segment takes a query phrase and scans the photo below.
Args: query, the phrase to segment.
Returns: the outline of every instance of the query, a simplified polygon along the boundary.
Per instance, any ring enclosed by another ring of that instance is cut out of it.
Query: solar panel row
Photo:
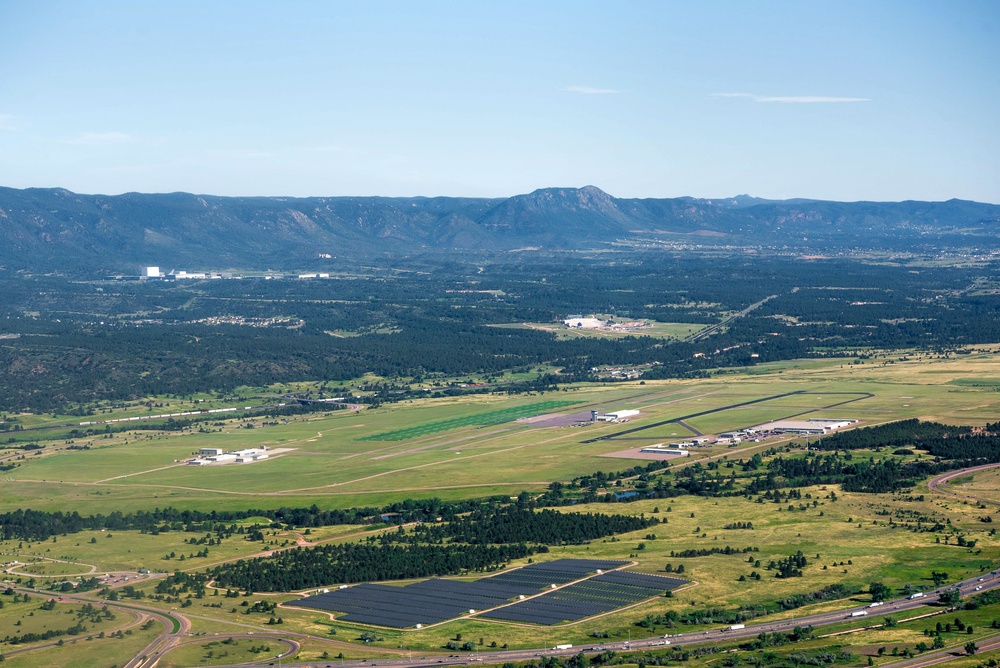
[[[487,612],[482,616],[489,618],[549,625],[569,621],[573,621],[635,603],[659,595],[684,583],[681,579],[617,571],[599,575],[584,581],[573,584],[546,595]]]
[[[308,597],[287,605],[344,613],[342,620],[401,628],[421,624],[432,624],[459,616],[471,609],[480,610],[504,605],[519,596],[534,596],[554,585],[561,585],[578,580],[595,571],[616,568],[628,562],[621,561],[564,559],[530,565],[471,582],[434,578],[403,587],[375,584],[365,584]],[[617,574],[612,571],[543,596],[495,611],[497,613],[518,608],[515,618],[542,624],[550,624],[569,619],[577,619],[609,610],[655,595],[649,592],[636,599],[636,590],[651,591],[641,578],[655,578],[653,589],[671,588],[670,582],[683,582],[670,578],[638,575],[640,579],[619,578],[584,587],[598,579]],[[554,601],[550,607],[520,609],[523,605],[550,598]],[[505,615],[496,619],[509,619]]]

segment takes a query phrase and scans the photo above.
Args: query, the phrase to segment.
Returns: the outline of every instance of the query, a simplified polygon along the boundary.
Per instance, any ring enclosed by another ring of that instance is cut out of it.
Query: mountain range
[[[677,198],[657,199],[616,199],[594,186],[579,188],[548,188],[507,198],[411,197],[226,197],[180,193],[165,194],[81,195],[62,189],[0,189],[0,265],[8,270],[137,273],[142,265],[189,269],[323,268],[346,258],[357,261],[434,252],[497,252],[532,249],[544,252],[632,247],[650,248],[677,243],[704,246],[763,246],[822,253],[855,249],[930,250],[945,248],[1000,249],[1000,206],[955,199],[944,202],[839,202],[803,199],[767,200],[744,195],[722,199]]]

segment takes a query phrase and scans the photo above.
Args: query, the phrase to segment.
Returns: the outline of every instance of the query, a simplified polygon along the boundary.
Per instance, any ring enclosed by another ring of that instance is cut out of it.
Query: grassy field
[[[268,537],[267,543],[246,541],[243,535],[235,534],[208,548],[208,555],[203,557],[193,556],[207,547],[189,543],[192,538],[199,539],[206,534],[177,531],[162,532],[156,535],[134,531],[109,532],[87,531],[38,542],[12,540],[0,541],[0,558],[16,557],[20,562],[34,562],[14,569],[19,574],[37,575],[59,579],[64,576],[97,574],[120,571],[137,571],[145,567],[154,573],[197,568],[238,557],[244,557],[277,547],[285,547],[299,542],[308,543],[329,541],[347,536],[364,535],[384,529],[384,525],[338,525],[311,529],[307,536],[302,530],[295,532],[283,532]],[[262,519],[265,526],[271,521]],[[61,561],[45,561],[54,558]]]
[[[202,637],[195,640],[191,640],[170,651],[157,665],[181,668],[200,665],[235,664],[270,659],[274,660],[279,653],[287,652],[287,647],[274,639],[264,638],[230,638],[219,640],[212,637]]]
[[[968,496],[994,503],[1000,503],[1000,469],[993,469],[951,479],[943,488],[961,496]],[[996,512],[995,508],[990,508],[991,512]],[[1000,522],[1000,516],[995,519]]]
[[[0,510],[28,507],[51,509],[71,507],[87,512],[182,505],[203,509],[319,505],[323,507],[351,507],[419,497],[462,498],[538,490],[553,480],[565,480],[579,474],[633,465],[631,460],[609,458],[605,455],[690,433],[681,425],[672,423],[616,439],[582,442],[621,431],[624,426],[604,423],[583,428],[535,426],[520,422],[481,426],[492,415],[518,415],[550,410],[551,402],[575,402],[571,410],[636,408],[643,412],[625,427],[632,428],[707,411],[716,411],[686,421],[693,429],[712,434],[790,415],[856,418],[869,425],[911,416],[964,424],[983,424],[1000,416],[1000,394],[985,386],[952,384],[953,380],[1000,377],[1000,356],[992,352],[947,358],[914,358],[907,361],[883,360],[857,365],[838,360],[805,360],[699,380],[581,385],[555,395],[514,397],[486,395],[420,400],[352,413],[338,412],[297,417],[287,422],[231,421],[205,432],[131,432],[76,441],[89,450],[66,450],[63,441],[48,442],[40,455],[28,455],[3,476]],[[190,467],[178,462],[204,446],[230,450],[261,445],[291,451],[251,465]],[[733,409],[729,405],[795,391],[805,392]],[[413,436],[399,441],[368,440],[395,432]],[[823,407],[867,394],[874,396],[832,408]],[[696,451],[699,458],[721,454],[718,448]]]
[[[543,491],[550,482],[599,471],[620,470],[643,462],[609,454],[690,434],[679,418],[698,431],[716,433],[789,416],[855,418],[868,425],[912,416],[957,424],[983,424],[1000,416],[1000,396],[992,379],[1000,377],[1000,354],[979,351],[969,355],[878,358],[859,365],[840,359],[791,361],[694,380],[581,385],[536,396],[478,395],[413,401],[354,412],[317,413],[284,420],[231,420],[199,432],[131,432],[76,440],[90,449],[69,450],[64,439],[45,442],[41,454],[29,454],[0,477],[0,512],[26,507],[91,513],[173,506],[206,510],[319,506],[323,508],[373,506],[419,497],[454,499]],[[316,659],[343,652],[349,659],[405,651],[438,651],[457,634],[485,646],[538,647],[560,642],[587,645],[595,632],[616,639],[666,633],[634,625],[646,615],[717,608],[731,610],[818,590],[836,582],[860,591],[877,579],[897,590],[932,588],[931,571],[945,571],[950,582],[972,576],[1000,561],[1000,540],[980,518],[989,512],[966,499],[937,495],[923,485],[909,495],[861,495],[823,487],[804,488],[802,503],[757,503],[756,499],[683,497],[625,504],[576,505],[566,511],[644,513],[665,521],[653,529],[585,545],[553,547],[543,558],[580,557],[634,560],[637,571],[663,574],[666,565],[683,565],[692,585],[670,598],[659,598],[591,620],[551,628],[467,618],[419,630],[379,630],[380,640],[366,646],[357,639],[366,628],[314,611],[279,607],[283,630],[319,635],[303,654]],[[21,578],[56,579],[112,571],[199,569],[220,561],[305,542],[359,539],[378,527],[315,528],[308,533],[268,529],[264,544],[233,535],[199,559],[189,533],[85,532],[39,542],[0,541],[0,556],[22,560]],[[926,637],[918,620],[900,626],[796,644],[794,650],[842,646],[861,662],[889,663],[893,646],[912,648]],[[264,614],[243,615],[238,602],[211,594],[185,611],[180,602],[154,605],[192,615],[194,633],[236,633],[251,628],[271,631]],[[10,665],[93,665],[102,648],[124,657],[145,631],[121,639],[77,638],[75,644],[6,657]],[[263,639],[222,645],[200,638],[169,653],[163,665],[209,665],[263,657],[250,650]],[[642,411],[628,423],[562,427],[498,420],[544,412],[625,409]],[[261,445],[290,451],[251,465],[191,467],[179,462],[201,447],[236,449]],[[0,627],[69,623],[70,614],[50,619],[34,604],[8,604],[0,610]],[[934,519],[978,542],[973,550],[939,542],[940,534],[907,530],[903,518],[917,514]],[[954,479],[950,489],[1000,503],[1000,470]],[[710,458],[739,459],[775,443],[699,448],[685,464]],[[809,562],[800,578],[777,579],[764,565],[801,550]],[[747,554],[679,559],[669,552],[725,546],[758,548],[750,564]],[[968,612],[981,638],[999,609]],[[786,617],[848,605],[834,600],[779,614]],[[754,530],[726,530],[725,525],[737,520],[753,522]],[[619,436],[618,432],[661,422],[665,424]],[[281,603],[296,597],[285,593],[267,598]],[[859,457],[885,457],[884,453],[854,453]],[[151,593],[156,581],[136,585]],[[887,656],[877,657],[878,646],[888,646]],[[968,639],[950,638],[959,648]],[[685,625],[677,633],[701,629]]]
[[[91,668],[95,666],[123,666],[140,652],[158,633],[158,629],[142,631],[140,627],[132,629],[132,634],[121,638],[99,638],[95,636],[66,640],[64,645],[15,654],[8,651],[4,663],[5,668]]]
[[[483,413],[478,413],[449,419],[426,423],[393,431],[378,433],[366,436],[360,439],[366,441],[400,441],[417,439],[437,433],[450,431],[470,426],[482,427],[496,425],[514,421],[520,418],[530,417],[570,406],[578,402],[570,401],[545,401],[523,406],[509,407]]]
[[[380,630],[386,648],[402,644],[426,650],[439,649],[458,632],[464,637],[519,646],[540,646],[555,640],[583,645],[592,631],[621,633],[646,614],[718,607],[729,609],[813,591],[838,582],[859,589],[878,579],[900,592],[907,585],[919,590],[932,588],[931,571],[945,571],[953,581],[979,573],[983,564],[992,565],[1000,554],[1000,544],[965,506],[949,507],[947,503],[934,500],[908,502],[888,496],[839,494],[836,502],[824,498],[829,492],[820,488],[803,489],[820,503],[807,511],[788,511],[785,505],[756,503],[739,498],[714,500],[691,497],[613,505],[615,512],[654,514],[668,521],[653,530],[656,540],[646,539],[647,530],[623,536],[620,541],[595,541],[588,545],[556,547],[545,558],[579,557],[636,560],[638,571],[663,574],[666,563],[685,566],[684,576],[698,584],[667,599],[662,598],[593,620],[551,628],[497,622],[474,618],[454,621],[418,631]],[[879,511],[899,505],[937,515],[965,528],[970,537],[978,539],[979,554],[955,546],[936,543],[934,534],[913,532],[888,526]],[[747,562],[747,555],[719,555],[684,559],[669,556],[671,551],[728,546],[760,548],[751,555],[763,563],[802,551],[809,561],[802,578],[775,579],[771,572]],[[326,616],[314,611],[281,609],[286,625],[315,633],[317,621]],[[774,618],[796,616],[826,607],[846,607],[843,603],[814,606],[781,614]],[[726,530],[722,527],[736,519],[753,522],[753,531]],[[363,627],[337,623],[338,637],[359,632]],[[609,512],[606,503],[593,506],[575,506],[567,510]],[[754,570],[765,574],[761,581],[738,579]],[[654,633],[631,626],[633,638]],[[698,631],[705,627],[684,627],[676,632]]]
[[[785,504],[764,503],[764,505],[744,498],[705,499],[694,496],[610,506],[615,512],[654,515],[665,521],[655,528],[621,536],[620,540],[593,541],[589,545],[554,547],[544,559],[563,557],[612,558],[638,561],[635,570],[662,574],[667,563],[686,566],[684,576],[696,584],[679,592],[671,599],[661,598],[596,619],[552,628],[467,618],[420,630],[378,630],[383,640],[344,653],[350,657],[368,656],[367,651],[398,649],[400,644],[412,650],[439,651],[455,635],[511,647],[544,646],[554,641],[585,644],[593,631],[623,637],[630,629],[634,638],[664,632],[664,628],[645,630],[633,625],[647,614],[661,614],[670,608],[680,612],[717,607],[730,610],[817,590],[838,582],[861,591],[870,581],[881,580],[898,592],[908,585],[916,589],[932,589],[931,571],[946,571],[951,582],[978,574],[983,567],[991,567],[1000,556],[1000,542],[976,518],[979,511],[973,506],[934,497],[924,488],[925,498],[839,493],[836,501],[829,499],[830,490],[820,487],[802,489],[808,508],[789,510]],[[670,552],[716,546],[758,547],[752,556],[764,564],[801,550],[809,561],[801,578],[777,579],[764,568],[747,563],[747,555],[671,558]],[[936,542],[936,533],[916,533],[888,523],[884,514],[889,509],[917,511],[963,530],[966,536],[979,541],[974,551]],[[329,637],[332,627],[339,641],[355,640],[367,628],[330,618],[327,614],[301,609],[279,608],[285,629]],[[226,627],[226,624],[253,624],[264,631],[269,614],[243,614],[238,602],[213,596],[206,598],[196,615],[217,620],[224,627],[206,626],[196,619],[195,631]],[[773,618],[790,617],[815,611],[845,607],[847,602],[823,603],[781,614]],[[754,523],[754,530],[726,530],[725,525],[737,519]],[[265,598],[283,602],[294,595],[261,595],[241,596],[250,601]],[[565,510],[609,512],[609,505],[575,506]],[[738,579],[755,570],[765,575],[760,581]],[[703,626],[680,626],[677,632],[699,631]],[[285,540],[290,534],[276,533],[274,540]],[[178,603],[164,606],[185,613]],[[853,597],[854,602],[866,601],[865,595]],[[226,601],[218,608],[210,606],[215,601]]]
[[[70,662],[62,665],[91,665],[83,657],[90,653],[85,650],[78,653],[79,645],[92,643],[102,646],[102,652],[117,654],[116,645],[121,645],[122,653],[126,660],[150,638],[134,625],[137,619],[135,614],[120,611],[101,613],[99,603],[94,612],[84,613],[82,604],[57,602],[49,610],[42,606],[50,598],[45,596],[30,596],[26,602],[20,595],[15,603],[14,595],[1,595],[0,599],[4,604],[0,611],[0,629],[4,629],[4,636],[19,637],[29,634],[42,634],[48,632],[63,632],[49,639],[17,643],[0,641],[0,651],[9,661],[22,656],[23,664],[15,663],[11,665],[60,665],[56,663],[48,664],[44,663],[57,654],[57,650],[73,648],[62,657]],[[61,641],[63,646],[37,651],[21,651]],[[105,637],[120,630],[133,632],[120,638]],[[132,641],[139,638],[147,639],[137,647]],[[69,660],[66,654],[71,654],[74,658]],[[71,661],[81,661],[75,664]]]

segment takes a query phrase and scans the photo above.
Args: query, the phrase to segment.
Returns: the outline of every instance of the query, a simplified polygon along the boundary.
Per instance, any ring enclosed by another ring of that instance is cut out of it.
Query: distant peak
[[[590,197],[611,198],[609,194],[597,187],[592,185],[580,187],[550,187],[537,189],[528,194],[528,196],[536,196],[543,195],[552,196],[556,195],[563,196],[582,195]]]

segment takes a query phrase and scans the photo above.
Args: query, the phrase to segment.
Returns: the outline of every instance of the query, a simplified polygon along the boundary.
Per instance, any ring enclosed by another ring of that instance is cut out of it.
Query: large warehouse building
[[[606,421],[611,422],[620,421],[640,414],[640,410],[629,409],[602,414],[598,414],[597,411],[592,411],[592,421]]]
[[[661,454],[667,456],[690,456],[690,452],[686,448],[678,447],[673,447],[672,443],[670,447],[666,447],[661,443],[644,447],[640,449],[640,454]]]
[[[807,420],[781,420],[759,425],[755,428],[760,431],[769,431],[775,433],[783,433],[807,435],[821,435],[828,434],[843,428],[856,424],[858,421],[854,419],[839,419],[811,418]]]

